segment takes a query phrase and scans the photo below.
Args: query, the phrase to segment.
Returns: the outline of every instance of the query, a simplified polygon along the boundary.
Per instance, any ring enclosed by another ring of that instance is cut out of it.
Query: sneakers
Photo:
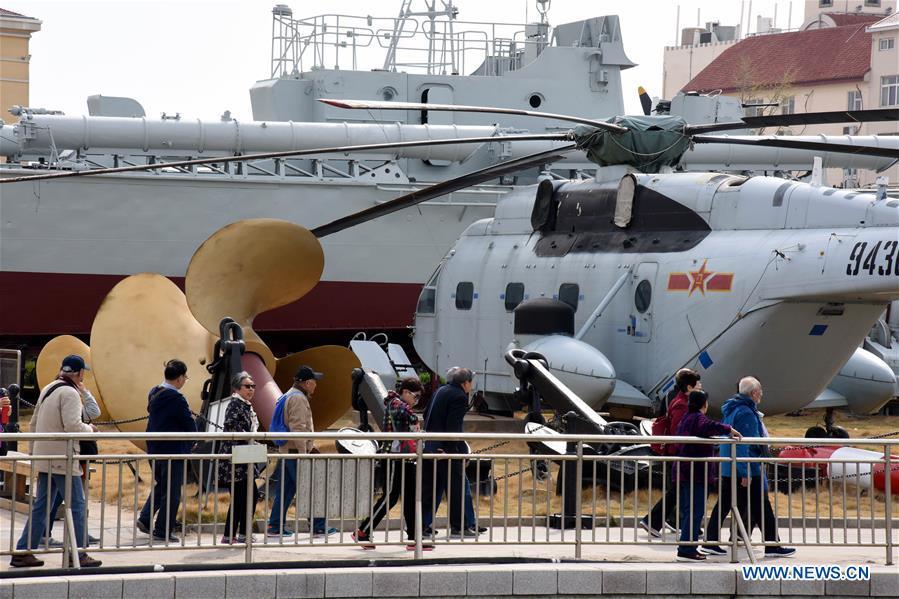
[[[79,553],[79,563],[80,567],[85,568],[91,568],[98,567],[102,565],[102,561],[95,559],[91,557],[85,553]]]
[[[10,562],[10,567],[39,567],[44,565],[44,561],[37,558],[32,554],[28,553],[22,554],[13,555]]]
[[[63,542],[54,538],[50,537],[49,540],[47,537],[43,537],[40,542],[40,546],[46,546],[52,548],[59,548],[63,547]]]
[[[137,520],[136,523],[136,528],[141,532],[145,534],[150,534],[150,531],[149,524],[145,523],[141,520]]]
[[[230,545],[235,543],[236,542],[236,538],[232,538],[227,536],[223,536],[220,541],[220,544],[226,545]]]
[[[729,553],[719,545],[704,545],[700,547],[699,551],[708,555],[719,556],[725,556]]]
[[[796,552],[796,548],[782,547],[779,546],[775,547],[765,547],[765,557],[775,558],[788,557],[793,556]]]
[[[319,538],[333,535],[339,532],[337,528],[333,527],[329,527],[325,529],[321,529],[313,531],[313,536]]]
[[[267,529],[266,535],[269,537],[274,537],[278,538],[285,537],[290,537],[295,535],[295,532],[289,529],[278,530],[270,526]]]
[[[238,534],[234,539],[234,543],[243,544],[247,543],[247,539],[246,535]],[[257,539],[255,535],[251,535],[250,538],[251,542],[256,543]]]
[[[672,524],[666,522],[664,525],[664,530],[672,535],[676,536],[680,534],[680,530]],[[703,531],[701,527],[697,535],[701,537],[703,535]]]
[[[434,537],[436,533],[435,532],[431,526],[427,526],[429,527],[425,527],[422,531],[422,535],[423,537],[432,538]]]
[[[706,556],[698,552],[694,553],[682,554],[678,553],[676,560],[679,562],[700,562],[706,560]]]
[[[357,529],[357,530],[353,532],[351,536],[354,542],[360,545],[363,550],[373,550],[376,548],[375,544],[371,542],[370,536]]]
[[[422,551],[432,551],[435,549],[435,545],[430,543],[426,543],[422,542]],[[415,551],[416,547],[414,542],[411,542],[406,545],[406,551]]]
[[[652,527],[647,519],[641,519],[639,522],[639,526],[647,532],[651,536],[657,538],[661,538],[662,535],[660,531]]]

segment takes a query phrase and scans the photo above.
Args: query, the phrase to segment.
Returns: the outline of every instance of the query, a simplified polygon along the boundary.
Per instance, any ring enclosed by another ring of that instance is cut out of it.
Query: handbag
[[[93,440],[80,440],[79,443],[79,454],[82,456],[91,456],[99,454],[99,450],[97,442]]]

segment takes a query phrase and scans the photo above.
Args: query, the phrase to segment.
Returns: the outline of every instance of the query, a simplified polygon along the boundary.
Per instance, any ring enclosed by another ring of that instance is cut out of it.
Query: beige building
[[[746,109],[749,114],[776,111],[784,113],[831,111],[899,106],[899,22],[895,13],[896,0],[869,0],[848,3],[836,0],[808,0],[806,4],[806,19],[798,31],[749,36],[735,41],[711,43],[695,49],[692,55],[692,70],[684,70],[683,63],[686,47],[665,51],[665,92],[668,99],[679,91],[720,92],[753,104],[778,103],[778,108]],[[867,123],[856,126],[842,124],[793,127],[783,131],[768,130],[763,133],[839,135],[856,133],[863,135],[897,133],[897,122]],[[825,174],[827,183],[835,185],[871,184],[878,174],[863,171],[830,169]],[[899,181],[899,166],[894,166],[885,173],[893,184]],[[821,13],[822,10],[847,9],[851,12]],[[698,73],[695,66],[705,63]]]
[[[9,122],[11,118],[7,112],[12,105],[29,106],[29,64],[30,60],[29,43],[32,33],[40,31],[42,21],[0,8],[0,118]]]

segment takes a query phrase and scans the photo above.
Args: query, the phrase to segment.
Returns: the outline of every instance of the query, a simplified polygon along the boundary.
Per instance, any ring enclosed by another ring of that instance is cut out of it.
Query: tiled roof
[[[862,14],[850,13],[824,13],[832,19],[837,27],[850,25],[869,24],[876,22],[881,19],[883,15]]]
[[[863,23],[847,26],[756,36],[746,38],[728,48],[687,84],[683,87],[684,91],[707,92],[720,89],[727,93],[749,86],[763,88],[781,86],[786,80],[791,85],[806,85],[861,80],[870,69],[871,37]]]

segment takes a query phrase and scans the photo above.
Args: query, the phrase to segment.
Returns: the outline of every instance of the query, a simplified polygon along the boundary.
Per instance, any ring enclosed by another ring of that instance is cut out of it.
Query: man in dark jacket
[[[180,502],[185,460],[159,459],[153,461],[154,487],[146,501],[136,523],[138,530],[149,534],[153,516],[157,515],[152,534],[154,539],[160,541],[179,542],[173,533]],[[186,364],[179,360],[170,360],[165,366],[163,383],[151,389],[148,396],[148,414],[147,432],[196,432],[197,428],[186,399],[180,391],[188,379]],[[192,441],[147,441],[147,454],[189,454],[192,447]]]
[[[480,531],[476,525],[469,481],[463,470],[463,460],[426,460],[423,469],[423,525],[426,536],[431,536],[432,519],[446,491],[449,496],[449,510],[450,534],[455,536],[476,537]],[[441,387],[431,400],[425,418],[425,432],[463,433],[463,421],[468,408],[468,399],[473,386],[473,372],[466,368],[453,368],[447,374],[447,384]],[[463,441],[446,441],[429,441],[425,443],[424,453],[468,454],[468,445]],[[463,500],[465,513],[464,523],[462,516]],[[433,482],[436,475],[436,488]]]
[[[736,463],[737,473],[732,472],[732,465],[730,461],[721,462],[721,493],[709,519],[704,552],[715,555],[726,555],[725,551],[719,546],[720,523],[727,515],[732,506],[731,477],[738,476],[737,493],[737,507],[746,526],[748,534],[752,533],[753,527],[758,526],[766,543],[779,543],[777,521],[768,497],[766,473],[761,461],[741,462]],[[722,405],[723,422],[741,433],[743,437],[768,437],[767,431],[762,422],[762,416],[757,407],[763,396],[762,385],[753,377],[745,377],[739,382],[738,393]],[[768,456],[768,447],[764,444],[741,444],[736,446],[736,458],[763,458]],[[767,545],[765,549],[765,557],[786,557],[794,554],[796,549],[775,545]],[[720,457],[730,458],[731,445],[721,445]]]
[[[687,412],[689,394],[702,389],[699,373],[685,368],[678,371],[675,377],[675,386],[677,393],[668,406],[665,417],[667,424],[665,430],[655,434],[676,435],[681,420]],[[667,527],[671,533],[676,533],[678,485],[676,481],[671,480],[667,485],[666,492],[656,503],[648,514],[641,519],[639,523],[641,527],[654,537],[661,537],[663,529]],[[662,444],[660,455],[667,456],[677,455],[675,450],[677,446],[673,444]],[[658,462],[657,465],[666,473],[668,469],[668,462]]]

